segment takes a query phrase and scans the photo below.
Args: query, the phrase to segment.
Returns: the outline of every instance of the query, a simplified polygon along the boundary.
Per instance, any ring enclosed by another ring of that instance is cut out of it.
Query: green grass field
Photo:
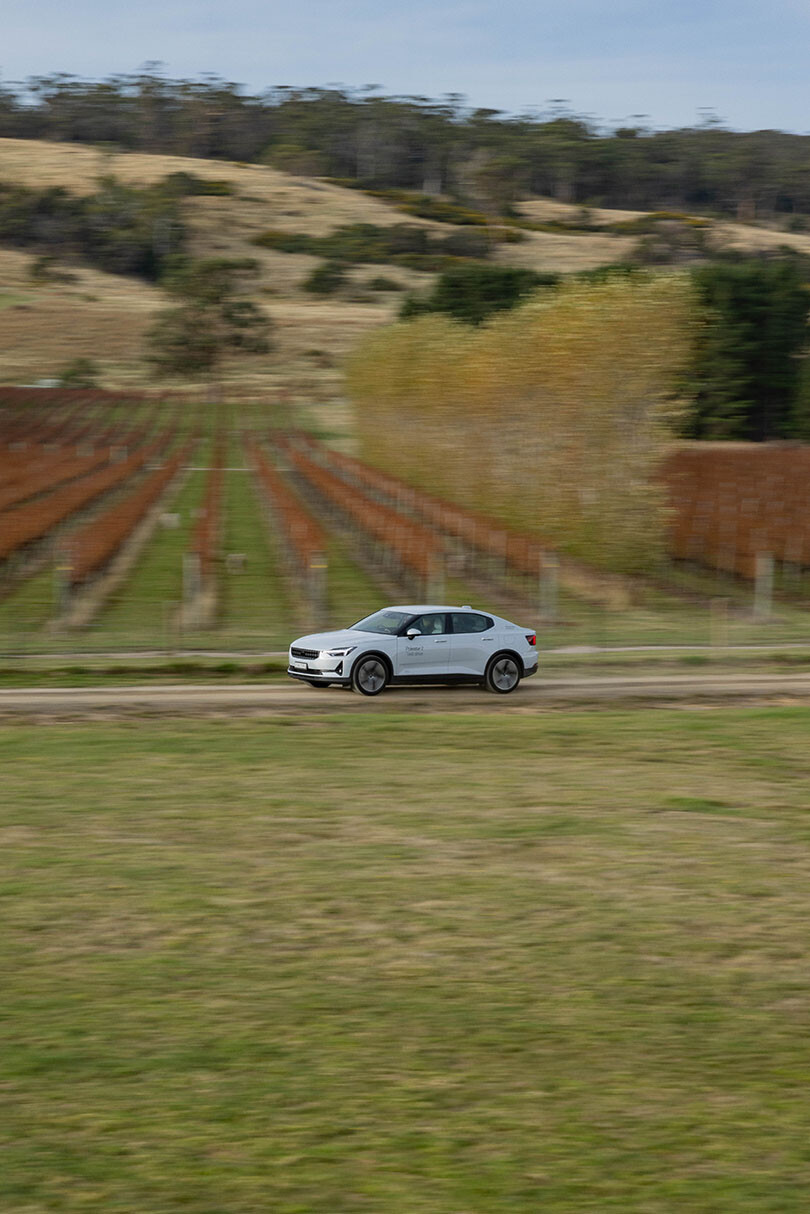
[[[0,729],[3,852],[2,1153],[0,1208],[14,1214],[66,1211],[233,1214],[357,1211],[446,1214],[540,1211],[805,1211],[810,1174],[807,924],[810,907],[810,709],[466,716],[374,714],[172,724],[160,720]]]

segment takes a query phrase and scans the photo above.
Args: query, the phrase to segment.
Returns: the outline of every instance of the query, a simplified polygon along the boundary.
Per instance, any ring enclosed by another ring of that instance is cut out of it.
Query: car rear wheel
[[[484,684],[488,691],[499,694],[506,694],[512,692],[519,685],[521,674],[517,660],[509,654],[498,654],[493,657],[486,669]]]
[[[388,671],[384,662],[381,658],[374,656],[358,659],[353,668],[351,678],[351,684],[354,691],[367,696],[379,695],[384,689],[388,680]]]

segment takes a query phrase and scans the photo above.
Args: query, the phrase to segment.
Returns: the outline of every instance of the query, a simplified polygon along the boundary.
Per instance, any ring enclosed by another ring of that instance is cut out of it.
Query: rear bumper
[[[523,678],[527,678],[537,674],[539,666],[539,662],[533,666],[529,668],[524,668]]]

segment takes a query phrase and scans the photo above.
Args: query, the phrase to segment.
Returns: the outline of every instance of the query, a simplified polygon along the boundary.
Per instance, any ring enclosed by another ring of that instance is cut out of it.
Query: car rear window
[[[451,613],[452,625],[453,632],[457,634],[467,634],[484,632],[493,627],[493,620],[489,617],[475,613],[465,612],[463,613]]]

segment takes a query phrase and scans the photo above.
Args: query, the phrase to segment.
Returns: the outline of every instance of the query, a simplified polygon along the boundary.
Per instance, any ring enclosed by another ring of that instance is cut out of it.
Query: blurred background
[[[386,601],[468,601],[539,628],[542,647],[779,645],[807,639],[810,393],[807,353],[810,195],[805,178],[805,135],[734,131],[712,116],[673,132],[638,124],[607,129],[558,105],[543,114],[517,117],[441,102],[342,88],[276,89],[257,97],[215,78],[193,84],[148,70],[95,82],[59,74],[4,89],[0,109],[0,461],[0,645],[5,654],[151,652],[272,653],[305,628],[343,625]]]

